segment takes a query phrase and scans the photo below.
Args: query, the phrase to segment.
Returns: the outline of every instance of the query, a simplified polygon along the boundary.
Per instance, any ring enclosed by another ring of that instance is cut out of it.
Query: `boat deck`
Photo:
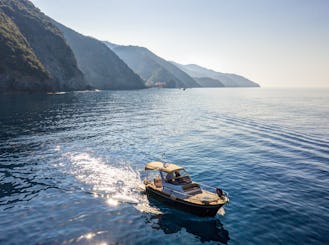
[[[222,204],[226,203],[226,200],[224,200],[218,197],[218,195],[205,190],[202,190],[202,193],[197,194],[193,195],[188,198],[184,199],[185,200],[193,203],[200,204],[208,204],[206,203],[213,204]]]
[[[202,190],[202,193],[199,193],[191,195],[187,198],[184,198],[185,201],[196,204],[209,205],[213,205],[224,204],[228,201],[226,197],[220,198],[217,194],[204,190]],[[147,182],[147,186],[151,187],[151,188],[156,190],[162,192],[163,190],[162,186],[156,186],[153,182],[149,182],[148,184]]]

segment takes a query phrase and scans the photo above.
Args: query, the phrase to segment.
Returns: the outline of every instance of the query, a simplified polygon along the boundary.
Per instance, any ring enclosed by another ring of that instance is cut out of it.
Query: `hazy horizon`
[[[246,2],[241,0],[235,1],[218,1],[212,0],[198,1],[194,0],[166,1],[143,0],[139,1],[113,1],[99,0],[94,2],[82,0],[78,1],[74,0],[69,1],[31,0],[41,11],[65,25],[83,34],[118,44],[143,46],[149,49],[160,57],[183,64],[196,64],[217,71],[242,75],[258,83],[263,87],[329,87],[329,2],[324,0],[312,1],[282,0],[270,2],[253,0]]]

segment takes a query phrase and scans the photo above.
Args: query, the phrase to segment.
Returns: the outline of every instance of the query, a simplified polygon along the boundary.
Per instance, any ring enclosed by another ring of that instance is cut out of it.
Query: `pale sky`
[[[32,2],[46,14],[65,25],[85,35],[92,36],[98,39],[125,45],[131,44],[146,47],[162,58],[184,64],[194,63],[217,71],[240,74],[260,84],[264,87],[329,87],[329,0],[92,0],[32,0]]]

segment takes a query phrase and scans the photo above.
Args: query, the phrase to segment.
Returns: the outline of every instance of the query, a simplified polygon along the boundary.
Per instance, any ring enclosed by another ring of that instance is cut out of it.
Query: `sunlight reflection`
[[[75,240],[73,239],[74,240],[69,240],[68,243],[72,243],[76,241],[77,242],[81,242],[83,240],[90,240],[94,238],[95,236],[105,233],[105,231],[100,231],[96,232],[89,232],[85,234],[80,236],[80,237]],[[102,244],[103,245],[107,245],[107,243],[106,242],[102,242],[100,243],[96,243],[100,245]]]
[[[89,239],[93,238],[96,234],[94,233],[90,233],[92,232],[85,234],[84,237],[89,240]]]
[[[136,209],[142,212],[158,213],[158,210],[153,210],[154,208],[150,207],[147,198],[141,194],[141,190],[144,188],[138,171],[136,171],[130,167],[130,165],[125,162],[117,163],[115,166],[109,163],[105,160],[101,158],[95,157],[87,153],[72,152],[68,152],[63,154],[64,159],[66,159],[66,164],[61,164],[61,169],[67,173],[71,173],[79,181],[90,186],[89,189],[85,186],[87,192],[91,193],[95,198],[102,198],[108,206],[116,207],[122,203],[128,203],[136,205]]]
[[[113,206],[117,206],[119,203],[117,200],[113,199],[107,199],[107,201],[106,201],[108,205]]]

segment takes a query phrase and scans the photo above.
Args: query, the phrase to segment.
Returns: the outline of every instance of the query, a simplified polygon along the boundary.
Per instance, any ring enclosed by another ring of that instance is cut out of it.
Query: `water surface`
[[[172,89],[155,89],[135,91],[108,91],[51,95],[1,95],[0,100],[0,244],[99,244],[219,244],[328,244],[329,214],[329,90],[277,89],[228,89],[189,89],[185,91]],[[144,177],[143,166],[148,161],[161,160],[163,152],[167,160],[185,166],[196,181],[213,186],[219,186],[229,192],[231,201],[215,218],[201,218],[178,211],[148,200],[138,189]]]

